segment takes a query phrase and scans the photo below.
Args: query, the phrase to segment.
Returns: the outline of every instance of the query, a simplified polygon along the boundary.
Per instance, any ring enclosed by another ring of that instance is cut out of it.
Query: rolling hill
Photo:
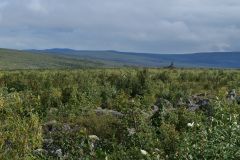
[[[34,50],[22,50],[0,49],[0,69],[3,70],[26,69],[32,69],[63,68],[104,67],[113,67],[130,66],[153,67],[163,67],[168,66],[172,61],[176,67],[188,67],[223,68],[240,68],[240,52],[218,52],[204,53],[182,54],[161,54],[139,53],[126,52],[110,51],[99,51],[83,50],[61,49]]]
[[[35,54],[28,51],[24,51],[7,49],[0,49],[0,69],[3,70],[25,69],[34,69],[55,68],[72,68],[91,67],[102,66],[103,64],[101,63],[88,60],[82,60],[69,57],[64,57],[59,55],[43,54]]]
[[[87,51],[82,50],[62,49],[48,49],[46,50],[31,50],[31,52],[44,54],[59,55],[66,57],[70,57],[76,59],[82,59],[95,60],[111,66],[117,66],[121,65],[134,66],[157,67],[161,67],[169,65],[173,61],[176,67],[199,67],[222,68],[240,68],[240,52],[214,52],[204,53],[182,54],[161,54],[139,53],[124,52],[112,51],[93,51],[85,50]]]

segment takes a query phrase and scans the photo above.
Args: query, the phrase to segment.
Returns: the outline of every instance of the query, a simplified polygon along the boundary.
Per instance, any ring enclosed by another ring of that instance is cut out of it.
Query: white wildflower
[[[214,118],[212,116],[211,119],[212,123],[214,120]]]
[[[194,126],[194,122],[190,123],[188,123],[187,126],[189,127],[193,127]]]
[[[141,149],[140,152],[141,150],[141,154],[146,155],[148,154],[148,152],[144,150]]]
[[[128,128],[128,132],[129,134],[127,135],[131,136],[135,134],[136,132],[135,128]]]
[[[91,143],[90,144],[89,146],[90,148],[92,151],[95,147],[94,143],[93,142]]]
[[[234,125],[237,125],[237,122],[233,122]]]
[[[98,136],[94,135],[89,135],[89,139],[94,140],[100,140]]]
[[[189,158],[189,159],[193,159],[193,157],[190,153]]]

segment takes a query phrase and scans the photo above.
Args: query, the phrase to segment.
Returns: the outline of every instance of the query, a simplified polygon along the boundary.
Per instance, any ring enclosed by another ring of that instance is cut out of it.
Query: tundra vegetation
[[[169,159],[240,159],[240,96],[240,70],[180,69],[143,69],[123,68],[121,69],[90,69],[68,70],[38,70],[16,71],[0,71],[0,159],[20,159],[24,160],[37,159],[43,160],[47,159],[120,160],[144,159],[148,160]]]

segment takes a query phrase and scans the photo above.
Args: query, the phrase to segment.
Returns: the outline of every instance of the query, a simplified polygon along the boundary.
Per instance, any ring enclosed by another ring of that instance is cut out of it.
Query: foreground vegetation
[[[130,69],[89,69],[87,70],[66,70],[24,71],[0,72],[0,159],[81,159],[85,160],[96,159],[116,160],[141,159],[152,160],[165,159],[240,159],[240,98],[238,94],[240,90],[240,70],[204,70]]]

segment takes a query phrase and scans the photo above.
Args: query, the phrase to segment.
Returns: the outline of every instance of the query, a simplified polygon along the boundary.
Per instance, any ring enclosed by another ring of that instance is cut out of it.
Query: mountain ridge
[[[88,59],[92,60],[92,59],[106,63],[121,65],[139,66],[150,67],[162,67],[167,65],[173,62],[178,67],[198,67],[221,68],[240,68],[239,60],[240,62],[240,52],[236,51],[237,52],[205,52],[181,54],[167,54],[145,53],[129,52],[125,52],[110,50],[77,50],[65,48],[64,49],[58,48],[53,49],[37,50],[33,51],[36,53],[45,53],[70,57],[73,57],[79,59],[83,58],[84,59]]]
[[[184,68],[240,68],[240,52],[208,52],[181,54],[155,54],[147,53],[125,52],[110,50],[77,50],[66,48],[56,48],[52,49],[37,50],[35,49],[27,50],[5,49],[0,49],[0,69],[24,69],[59,68],[70,68],[99,67],[121,67],[125,66],[132,67],[164,67],[168,66],[173,62],[175,67]]]

